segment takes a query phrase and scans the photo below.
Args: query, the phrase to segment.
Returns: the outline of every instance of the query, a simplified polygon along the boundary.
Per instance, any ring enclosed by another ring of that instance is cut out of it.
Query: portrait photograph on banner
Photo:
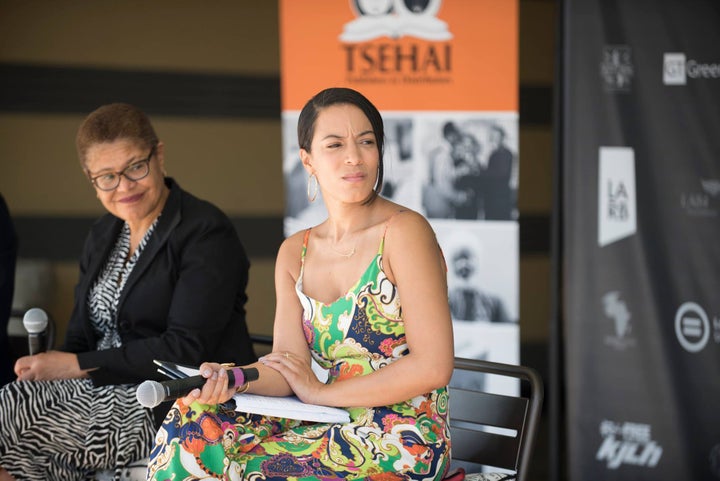
[[[448,293],[455,337],[455,355],[462,358],[491,360],[511,364],[519,358],[519,290],[517,244],[517,224],[513,222],[477,222],[446,220],[432,220],[431,224],[436,233],[448,270]],[[513,381],[490,378],[485,388],[506,392],[510,391],[518,385]],[[471,387],[461,382],[454,382],[457,387]]]

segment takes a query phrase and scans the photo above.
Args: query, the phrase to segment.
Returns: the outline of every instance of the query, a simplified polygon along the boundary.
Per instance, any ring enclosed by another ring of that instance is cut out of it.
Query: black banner
[[[563,5],[561,121],[562,231],[563,258],[562,262],[566,396],[567,471],[569,480],[720,480],[720,3],[715,0],[567,0]]]

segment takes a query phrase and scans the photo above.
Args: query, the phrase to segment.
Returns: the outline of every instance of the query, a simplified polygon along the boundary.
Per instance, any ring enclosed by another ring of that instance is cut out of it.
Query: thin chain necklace
[[[332,242],[330,238],[327,238],[330,249],[338,255],[344,258],[349,258],[353,256],[356,252],[357,242],[357,235],[354,235],[355,239],[355,244],[349,252],[343,252],[338,250],[334,247]],[[357,234],[357,231],[356,233],[353,234]]]
[[[345,253],[337,250],[331,245],[330,246],[331,248],[334,252],[342,257],[348,258],[352,256],[353,256],[356,251],[356,247],[354,245],[350,252]]]

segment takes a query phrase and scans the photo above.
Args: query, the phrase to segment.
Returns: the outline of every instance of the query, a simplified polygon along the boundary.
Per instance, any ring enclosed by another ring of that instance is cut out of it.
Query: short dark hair
[[[372,202],[381,192],[383,183],[384,145],[384,127],[382,117],[377,108],[362,94],[350,88],[332,87],[320,91],[307,102],[300,113],[297,128],[298,144],[301,149],[311,152],[311,145],[319,112],[323,109],[331,106],[344,104],[356,106],[361,110],[370,122],[375,138],[379,156],[377,180],[373,194],[367,199],[366,203]]]
[[[504,139],[506,136],[506,132],[504,128],[499,125],[495,124],[494,123],[491,127],[491,129],[495,131],[500,135],[501,139]]]
[[[85,166],[87,152],[91,146],[101,143],[109,143],[123,139],[135,142],[146,148],[151,148],[158,144],[158,138],[152,125],[146,114],[138,108],[132,105],[124,103],[111,103],[100,107],[89,114],[79,127],[76,137],[76,147],[81,164]]]
[[[461,135],[461,131],[453,121],[447,121],[443,126],[443,137],[447,139],[449,135],[454,134],[459,136]]]

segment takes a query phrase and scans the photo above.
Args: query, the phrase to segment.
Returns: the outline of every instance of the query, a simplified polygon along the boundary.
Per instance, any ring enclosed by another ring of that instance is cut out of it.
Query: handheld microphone
[[[28,334],[28,340],[29,354],[32,355],[45,351],[45,333],[49,319],[45,311],[39,308],[30,308],[25,314],[23,318],[23,324]]]
[[[145,381],[138,386],[136,393],[137,400],[142,406],[152,408],[165,401],[177,399],[186,395],[196,388],[202,388],[207,379],[200,375],[160,382],[149,380]],[[257,368],[244,368],[234,367],[227,370],[228,380],[229,387],[237,387],[241,386],[247,382],[257,380],[259,376]]]

